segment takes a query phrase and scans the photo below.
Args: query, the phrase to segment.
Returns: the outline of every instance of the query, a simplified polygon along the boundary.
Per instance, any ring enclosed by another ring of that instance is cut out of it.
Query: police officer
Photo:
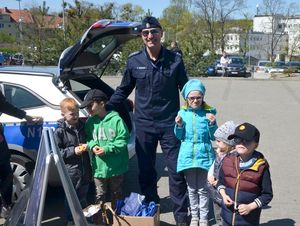
[[[1,217],[7,218],[10,211],[12,202],[11,198],[12,198],[13,174],[10,164],[10,158],[11,154],[6,141],[1,123],[0,124],[0,189],[2,209],[1,210]],[[22,119],[25,118],[27,122],[40,121],[43,119],[40,117],[34,117],[27,115],[25,111],[17,108],[9,103],[5,98],[0,90],[0,114],[3,113]]]
[[[179,92],[188,80],[183,62],[180,54],[172,52],[161,45],[161,40],[163,33],[161,25],[155,17],[147,17],[143,19],[141,27],[141,35],[145,48],[137,52],[131,54],[128,59],[126,68],[122,82],[110,99],[108,106],[118,106],[126,99],[135,87],[135,114],[136,136],[136,152],[138,160],[139,170],[139,182],[142,194],[146,195],[146,201],[152,201],[159,202],[159,198],[157,190],[157,173],[155,168],[156,158],[156,150],[159,141],[160,143],[167,168],[168,166],[170,196],[174,204],[173,212],[176,221],[178,225],[187,225],[187,208],[188,202],[186,192],[186,184],[183,174],[176,172],[177,157],[180,145],[180,141],[175,138],[173,130],[174,126],[174,120],[180,107]]]

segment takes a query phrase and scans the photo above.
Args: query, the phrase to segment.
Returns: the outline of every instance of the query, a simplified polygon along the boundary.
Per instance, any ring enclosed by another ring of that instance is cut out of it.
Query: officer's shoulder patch
[[[128,57],[131,57],[137,55],[143,51],[140,50],[135,52],[134,52],[129,55]]]

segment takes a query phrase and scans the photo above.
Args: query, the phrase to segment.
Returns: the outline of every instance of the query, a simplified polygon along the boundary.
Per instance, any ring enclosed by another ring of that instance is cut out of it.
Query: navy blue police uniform
[[[11,196],[12,198],[13,182],[13,173],[10,165],[10,161],[11,153],[4,136],[4,129],[0,122],[0,187],[1,201],[3,206],[10,206],[12,203]],[[3,113],[16,117],[21,119],[26,117],[26,112],[12,105],[8,102],[0,90],[0,114]]]
[[[162,47],[157,61],[152,61],[147,52],[146,48],[140,51],[134,53],[129,56],[124,76],[120,85],[110,99],[108,105],[116,106],[123,102],[135,88],[135,110],[134,115],[136,130],[136,152],[138,160],[139,170],[139,182],[142,194],[146,195],[146,200],[159,202],[159,197],[157,191],[157,173],[155,169],[156,155],[157,146],[159,141],[162,149],[169,175],[169,185],[170,195],[174,205],[173,211],[176,222],[187,222],[187,209],[188,201],[186,193],[186,183],[183,174],[176,172],[177,159],[180,146],[180,142],[175,136],[173,131],[175,118],[180,107],[179,92],[188,80],[182,58],[179,54]]]

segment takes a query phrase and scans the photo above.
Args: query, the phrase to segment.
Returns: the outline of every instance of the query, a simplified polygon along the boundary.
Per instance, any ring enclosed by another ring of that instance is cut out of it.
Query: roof
[[[16,23],[20,22],[19,21],[20,18],[22,22],[23,23],[28,23],[26,24],[33,23],[34,23],[34,17],[30,11],[26,9],[24,10],[10,9],[6,7],[4,8],[0,8],[0,14],[5,14],[10,16],[11,20],[11,22]],[[50,15],[45,15],[44,18],[45,24],[47,28],[57,28],[61,27],[62,23],[62,18],[58,16]]]
[[[57,66],[2,66],[4,67],[0,67],[0,73],[7,72],[15,73],[30,74],[32,73],[37,74],[45,74],[49,75],[50,74],[54,75],[58,73],[59,71]]]
[[[33,20],[31,12],[26,9],[24,10],[9,9],[6,7],[4,8],[0,8],[0,12],[1,14],[5,14],[10,15],[11,21],[11,22],[15,22],[18,23],[19,21],[19,19],[21,19],[23,23],[33,23]]]

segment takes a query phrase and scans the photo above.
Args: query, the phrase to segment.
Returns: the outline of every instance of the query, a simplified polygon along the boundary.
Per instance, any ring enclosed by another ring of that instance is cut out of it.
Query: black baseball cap
[[[89,93],[86,94],[82,103],[80,106],[80,108],[84,108],[88,106],[88,105],[94,101],[107,101],[108,98],[107,97],[105,93],[98,89],[93,89],[87,92]]]
[[[259,142],[260,134],[259,130],[253,125],[249,123],[245,122],[236,127],[234,134],[228,136],[228,139],[231,140],[237,137],[243,139],[247,141],[254,141],[258,143]]]
[[[142,25],[140,26],[140,30],[151,28],[158,28],[162,29],[162,28],[159,22],[155,17],[151,16],[149,16],[145,17],[142,21]]]

